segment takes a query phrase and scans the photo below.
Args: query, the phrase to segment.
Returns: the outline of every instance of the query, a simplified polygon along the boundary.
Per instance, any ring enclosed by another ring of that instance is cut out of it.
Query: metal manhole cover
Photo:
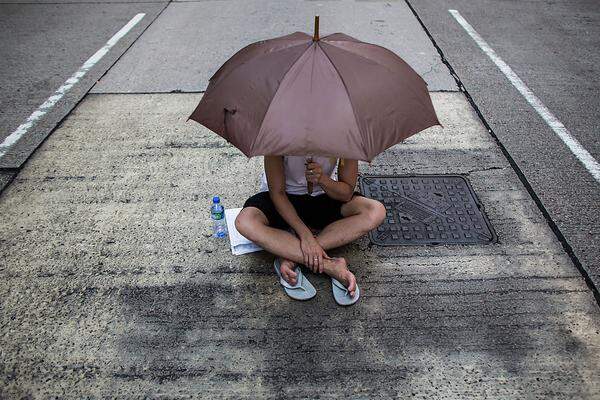
[[[362,194],[380,201],[385,205],[387,212],[386,220],[376,229],[368,233],[372,243],[383,246],[431,244],[469,244],[492,243],[497,241],[497,236],[483,211],[483,207],[466,178],[460,175],[398,175],[394,176],[362,176],[359,180],[359,186]]]

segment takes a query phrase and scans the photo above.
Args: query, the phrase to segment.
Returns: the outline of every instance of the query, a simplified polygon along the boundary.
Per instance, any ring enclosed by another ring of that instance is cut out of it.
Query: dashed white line
[[[487,56],[490,58],[541,117],[566,145],[575,156],[584,166],[596,180],[600,184],[600,165],[596,159],[573,137],[565,126],[561,122],[542,102],[528,87],[519,77],[495,52],[487,43],[462,16],[457,10],[451,9],[448,10],[457,21],[473,39]]]
[[[145,16],[145,13],[140,13],[135,16],[114,35],[107,41],[107,43],[94,54],[61,86],[42,104],[29,116],[25,122],[18,127],[0,143],[0,158],[5,155],[9,148],[19,141],[20,138],[27,133],[29,129],[53,107],[91,68],[123,37]]]

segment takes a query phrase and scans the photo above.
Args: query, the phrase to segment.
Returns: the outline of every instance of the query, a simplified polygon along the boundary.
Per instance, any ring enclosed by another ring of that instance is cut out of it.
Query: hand
[[[330,258],[325,252],[316,239],[312,234],[308,234],[301,237],[300,240],[301,244],[301,248],[303,255],[304,260],[304,264],[308,267],[315,273],[323,273],[324,267],[323,258],[329,259]]]
[[[306,163],[306,167],[305,174],[307,181],[315,184],[319,184],[323,176],[323,171],[321,166],[319,163],[312,161]]]

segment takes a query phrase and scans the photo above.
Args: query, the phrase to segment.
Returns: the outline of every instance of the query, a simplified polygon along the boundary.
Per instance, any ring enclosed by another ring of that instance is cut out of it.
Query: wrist
[[[306,240],[314,237],[313,233],[310,231],[311,230],[307,228],[298,233],[299,238],[302,240]]]
[[[327,185],[331,179],[330,177],[322,173],[318,180],[319,187],[320,186],[327,186]]]

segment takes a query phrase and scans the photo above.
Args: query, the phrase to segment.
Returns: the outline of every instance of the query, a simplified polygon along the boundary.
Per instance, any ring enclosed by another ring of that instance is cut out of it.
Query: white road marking
[[[498,67],[515,87],[551,128],[567,146],[597,181],[600,183],[600,165],[596,159],[574,138],[563,124],[558,119],[541,101],[518,76],[495,52],[465,19],[461,15],[457,10],[448,10],[457,21],[474,40],[483,51]]]
[[[107,42],[107,43],[94,54],[61,86],[42,104],[29,116],[25,122],[18,127],[0,143],[0,158],[5,155],[9,148],[15,144],[33,125],[49,111],[92,67],[123,37],[145,16],[145,13],[140,13],[135,16],[113,36]]]

